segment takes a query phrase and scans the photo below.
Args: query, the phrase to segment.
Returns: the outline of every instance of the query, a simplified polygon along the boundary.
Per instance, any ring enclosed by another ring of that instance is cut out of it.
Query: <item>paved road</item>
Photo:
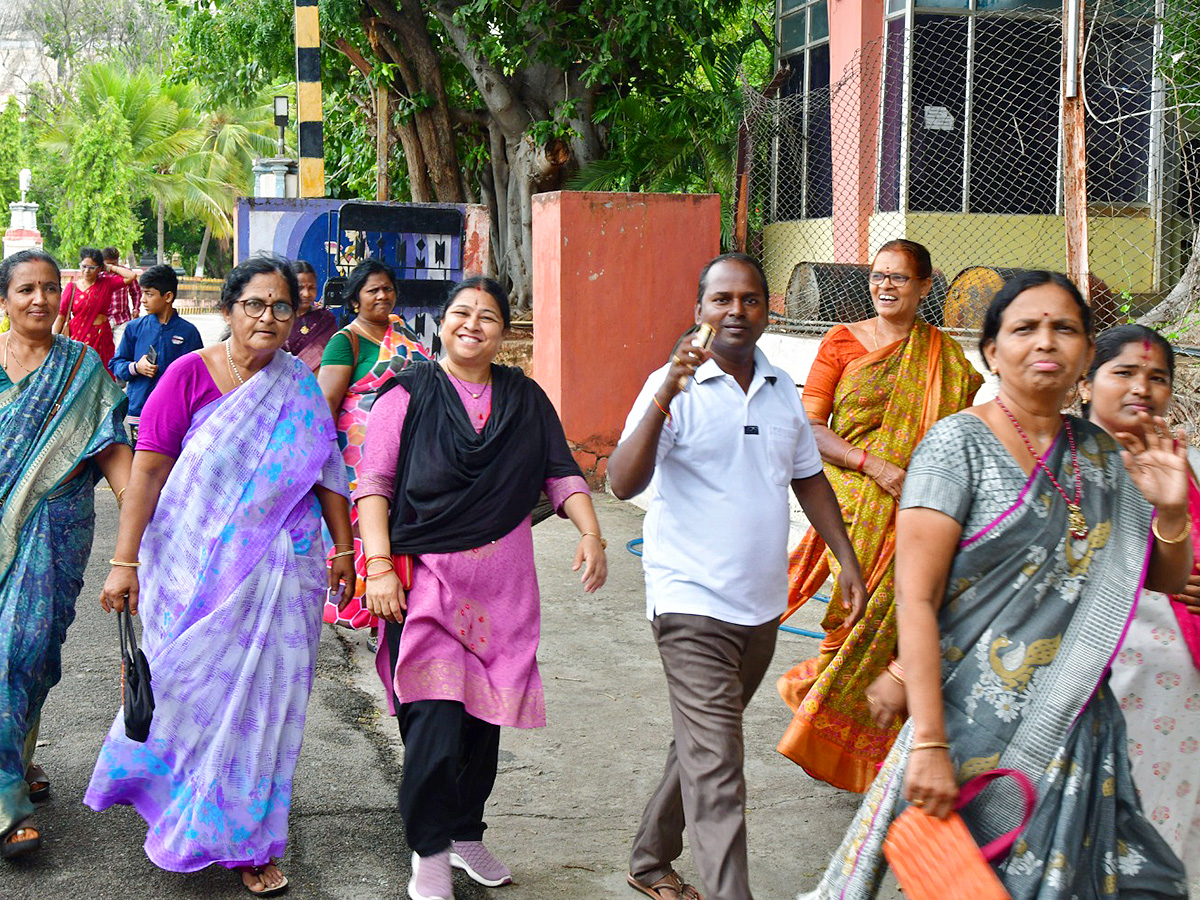
[[[528,731],[504,730],[500,774],[488,813],[488,844],[512,866],[518,884],[491,892],[456,876],[457,900],[555,900],[568,897],[631,900],[636,896],[624,883],[630,840],[648,794],[658,779],[670,734],[665,685],[646,619],[639,561],[623,548],[641,533],[641,513],[628,505],[599,497],[598,513],[609,542],[610,582],[597,594],[586,598],[569,566],[578,539],[570,523],[553,518],[534,529],[543,604],[541,666],[550,727]],[[143,856],[144,825],[128,807],[95,814],[80,801],[104,735],[119,704],[116,622],[100,611],[96,598],[115,542],[116,508],[110,491],[97,490],[97,536],[76,620],[64,649],[64,677],[46,705],[38,758],[53,778],[53,798],[37,816],[46,839],[40,852],[0,867],[1,900],[122,900],[244,897],[237,875],[218,868],[184,876],[161,872]],[[325,628],[294,796],[289,847],[282,864],[292,883],[291,897],[318,900],[397,900],[406,896],[409,852],[394,804],[403,755],[394,721],[379,712],[382,693],[361,636]],[[779,674],[815,650],[815,640],[781,634],[774,663],[746,717],[747,815],[754,891],[758,900],[784,900],[813,887],[857,806],[857,798],[814,782],[773,750],[790,715],[772,688]],[[814,628],[820,610],[801,610],[793,624]],[[685,875],[696,872],[686,851],[679,865]],[[891,886],[881,895],[888,900],[900,896]]]

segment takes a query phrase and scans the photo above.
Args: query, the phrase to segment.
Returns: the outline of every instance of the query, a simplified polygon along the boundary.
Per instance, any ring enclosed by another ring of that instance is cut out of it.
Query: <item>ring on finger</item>
[[[922,799],[915,799],[911,801],[911,805],[919,809],[925,807],[925,801]]]

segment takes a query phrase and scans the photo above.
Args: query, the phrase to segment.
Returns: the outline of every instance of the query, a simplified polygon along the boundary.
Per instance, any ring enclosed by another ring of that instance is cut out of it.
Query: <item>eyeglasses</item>
[[[98,270],[101,267],[94,265],[80,265],[80,269],[85,272]]]
[[[271,310],[273,318],[277,321],[286,321],[291,319],[295,311],[293,305],[284,301],[279,301],[269,304],[257,299],[239,300],[234,302],[242,304],[245,314],[254,319],[260,319],[267,309]]]
[[[898,286],[904,286],[913,276],[905,274],[874,271],[869,272],[869,279],[872,284],[881,285],[886,280],[890,280],[893,285]]]

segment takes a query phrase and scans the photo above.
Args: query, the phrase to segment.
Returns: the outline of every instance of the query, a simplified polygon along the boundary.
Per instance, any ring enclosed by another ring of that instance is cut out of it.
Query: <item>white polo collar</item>
[[[761,377],[773,383],[777,380],[777,375],[773,367],[762,350],[756,346],[754,352],[754,360],[755,366],[754,379]],[[703,383],[716,377],[732,377],[721,368],[714,358],[709,358],[697,368],[694,378],[697,383]]]

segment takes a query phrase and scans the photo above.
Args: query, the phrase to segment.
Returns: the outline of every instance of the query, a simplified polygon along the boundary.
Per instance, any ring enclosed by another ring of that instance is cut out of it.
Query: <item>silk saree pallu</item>
[[[412,361],[432,358],[417,336],[407,328],[401,317],[393,315],[392,321],[380,347],[379,359],[369,372],[349,387],[337,419],[338,442],[343,454],[351,491],[357,486],[357,470],[362,460],[368,414],[381,388]],[[368,610],[364,600],[366,584],[365,558],[358,530],[358,516],[355,504],[351,504],[351,520],[354,532],[355,568],[357,576],[355,585],[346,587],[351,597],[339,611],[337,603],[326,601],[323,618],[326,623],[357,629],[376,626],[377,620]],[[336,552],[330,540],[330,554]]]
[[[119,713],[106,738],[84,800],[97,811],[115,804],[131,804],[148,824],[144,852],[161,869],[188,873],[215,863],[229,867],[264,864],[285,852],[294,771],[298,760],[320,633],[320,606],[328,581],[315,485],[346,494],[344,467],[336,448],[334,425],[312,374],[300,361],[280,351],[265,369],[196,414],[143,538],[139,554],[144,651],[149,662],[156,707],[146,743],[130,741]]]
[[[33,373],[0,393],[0,478],[0,836],[33,812],[24,776],[36,743],[35,733],[43,702],[61,675],[61,646],[72,621],[92,543],[94,522],[94,480],[86,471],[63,485],[62,479],[84,460],[113,443],[125,441],[122,422],[126,399],[103,369],[97,356],[80,344],[59,335],[44,363]]]
[[[1187,898],[1182,865],[1139,809],[1125,745],[1124,721],[1107,685],[1107,671],[1132,619],[1148,560],[1150,508],[1125,474],[1112,439],[1086,423],[1073,419],[1080,451],[1087,536],[1069,537],[1066,506],[1040,468],[1027,477],[983,422],[966,414],[966,428],[939,431],[947,450],[938,464],[942,472],[970,468],[972,506],[949,574],[946,600],[939,614],[947,737],[960,784],[993,767],[1020,770],[1034,784],[1037,798],[1031,819],[996,870],[1013,900],[1111,900],[1118,897]],[[901,797],[912,737],[912,724],[905,724],[814,896],[850,900],[875,897],[885,869],[882,843],[892,820],[906,807]],[[963,819],[980,846],[1021,825],[1026,806],[1016,786],[998,781],[962,810]],[[905,503],[951,513],[961,507],[963,491],[915,464],[905,491]],[[1061,483],[1072,481],[1070,458],[1061,435],[1045,459]],[[988,511],[982,494],[1017,500],[1000,500]],[[964,460],[964,442],[981,452]]]
[[[832,574],[835,588],[821,627],[826,632],[816,657],[799,664],[779,679],[778,688],[794,714],[777,750],[801,766],[812,776],[843,789],[864,792],[887,754],[901,723],[882,730],[873,724],[865,693],[895,655],[894,562],[896,501],[868,475],[826,463],[825,470],[843,512],[851,542],[862,566],[869,597],[865,616],[852,628],[845,627],[840,591],[835,580],[841,569],[814,528],[809,531],[790,557],[789,604],[785,619],[815,594]],[[982,381],[953,340],[919,319],[907,339],[869,353],[849,363],[836,386],[830,428],[853,445],[905,469],[916,446],[933,423],[967,406]]]

